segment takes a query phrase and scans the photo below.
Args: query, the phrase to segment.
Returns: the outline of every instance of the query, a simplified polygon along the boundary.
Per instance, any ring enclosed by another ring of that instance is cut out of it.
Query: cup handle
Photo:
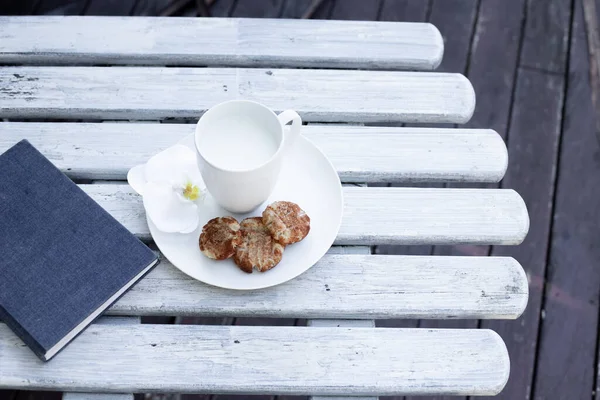
[[[277,117],[284,128],[284,133],[285,137],[284,142],[286,142],[286,147],[293,144],[298,136],[299,136],[302,123],[301,117],[298,114],[298,113],[292,110],[287,110],[280,113]],[[292,123],[286,133],[285,127],[290,121]]]

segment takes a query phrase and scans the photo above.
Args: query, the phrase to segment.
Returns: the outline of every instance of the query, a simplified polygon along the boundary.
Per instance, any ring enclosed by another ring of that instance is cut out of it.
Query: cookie
[[[206,256],[212,259],[219,260],[223,260],[232,257],[235,253],[235,249],[241,241],[240,225],[234,217],[219,217],[210,220],[203,228],[199,240],[200,251]]]
[[[278,201],[269,205],[262,214],[262,219],[273,238],[281,244],[286,245],[298,242],[304,239],[310,231],[310,218],[297,204],[285,201]]]
[[[234,261],[241,270],[247,273],[252,273],[254,268],[261,272],[266,272],[277,265],[281,261],[284,249],[284,246],[273,239],[263,222],[261,217],[246,218],[240,223],[241,239],[241,243],[237,246],[234,257]]]

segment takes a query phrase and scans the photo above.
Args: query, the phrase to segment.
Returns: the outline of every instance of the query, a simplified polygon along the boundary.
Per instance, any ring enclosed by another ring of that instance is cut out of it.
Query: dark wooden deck
[[[439,28],[445,39],[445,55],[440,70],[464,73],[472,82],[477,95],[477,108],[467,127],[496,129],[506,140],[510,159],[508,171],[500,186],[515,189],[525,198],[531,219],[531,229],[525,242],[519,247],[478,246],[435,247],[427,246],[379,246],[377,253],[482,255],[514,256],[525,267],[530,281],[530,299],[526,313],[517,321],[379,321],[379,326],[494,328],[503,338],[510,352],[512,371],[508,384],[498,399],[600,399],[598,374],[600,275],[600,133],[597,119],[600,99],[600,54],[597,24],[600,7],[598,0],[556,0],[325,0],[313,11],[313,0],[217,0],[207,8],[212,16],[300,18],[309,12],[311,18],[406,21],[429,21]],[[206,10],[197,10],[195,1],[143,0],[5,0],[0,3],[0,14],[173,15],[206,15]],[[57,393],[0,391],[0,399],[19,400],[59,399]],[[257,321],[242,319],[183,319],[183,323],[224,323],[253,324]],[[301,320],[277,320],[276,324],[304,324]],[[186,397],[229,399],[236,396],[181,396]],[[267,396],[244,396],[239,398],[271,398]]]

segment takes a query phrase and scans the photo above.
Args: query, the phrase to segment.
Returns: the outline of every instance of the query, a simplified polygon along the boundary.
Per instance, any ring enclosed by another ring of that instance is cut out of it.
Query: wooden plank
[[[164,325],[110,326],[95,324],[83,333],[50,363],[42,363],[3,323],[0,327],[0,353],[7,366],[0,371],[0,387],[39,389],[63,388],[92,391],[173,392],[195,392],[338,395],[432,394],[436,393],[481,395],[498,393],[506,382],[509,372],[509,361],[505,346],[499,336],[490,330],[422,330],[408,329],[261,327],[231,326],[170,326]]]
[[[519,69],[508,146],[511,159],[503,186],[514,188],[523,196],[530,214],[531,228],[523,244],[513,248],[492,248],[492,254],[512,256],[528,267],[527,271],[531,284],[530,301],[529,306],[521,318],[521,324],[508,325],[489,321],[481,324],[497,331],[505,340],[511,353],[514,368],[523,373],[513,375],[505,399],[511,399],[524,397],[529,394],[532,379],[543,285],[545,272],[553,196],[561,121],[561,113],[563,102],[564,80],[562,76],[552,75],[533,70]],[[530,156],[535,147],[535,157]]]
[[[375,328],[375,320],[356,320],[312,319],[307,321],[307,326],[312,327],[326,327],[349,328]],[[370,254],[370,248],[366,246],[352,246],[346,247],[338,246],[331,249],[329,253],[332,254]],[[349,397],[329,396],[312,396],[309,400],[347,400]],[[358,398],[353,398],[353,400],[377,400],[377,397],[360,397]]]
[[[85,16],[127,16],[131,15],[136,5],[136,0],[90,0],[87,3],[85,10]]]
[[[241,1],[237,1],[232,13],[232,17],[257,18],[277,18],[281,13],[284,0],[259,0],[245,1]]]
[[[372,21],[377,20],[379,10],[382,0],[373,0],[369,1],[357,0],[345,0],[343,1],[336,1],[331,12],[330,18],[334,20],[359,20]]]
[[[61,400],[134,400],[134,395],[131,393],[127,394],[123,393],[98,393],[76,392],[64,392]],[[140,324],[140,317],[101,317],[95,322],[96,324],[124,326]]]
[[[277,111],[291,108],[297,111],[305,121],[346,122],[369,122],[388,121],[411,122],[440,122],[463,123],[469,120],[475,105],[473,88],[468,80],[461,74],[378,71],[349,71],[294,69],[268,70],[260,69],[166,68],[117,67],[0,67],[0,118],[36,118],[157,119],[169,117],[184,117],[195,118],[218,102],[242,98],[260,102]]]
[[[390,188],[347,188],[343,188],[345,203],[344,216],[336,244],[341,245],[414,244],[496,244],[511,245],[518,244],[524,239],[529,227],[529,220],[525,204],[519,195],[513,190]],[[133,233],[144,239],[150,238],[141,199],[128,185],[79,185],[87,193]]]
[[[571,43],[565,114],[560,151],[555,202],[545,295],[543,306],[545,317],[541,322],[541,329],[534,390],[534,398],[589,398],[594,388],[596,360],[595,352],[598,336],[598,302],[600,298],[600,271],[598,267],[600,252],[598,245],[600,210],[597,203],[600,196],[600,143],[595,135],[595,111],[591,100],[590,69],[581,5],[577,2]]]
[[[283,18],[300,18],[309,10],[312,5],[314,0],[285,0],[282,9],[280,17]]]
[[[439,67],[439,71],[458,72],[463,72],[466,68],[477,9],[477,0],[433,0],[429,22],[435,25],[440,31],[444,40],[445,57]]]
[[[440,31],[444,39],[444,58],[437,70],[447,72],[458,72],[466,74],[475,26],[479,1],[473,0],[432,0],[429,22],[435,25]],[[418,321],[418,327],[422,329],[450,328],[454,329],[477,328],[477,320],[470,319],[452,320],[440,320],[427,319]],[[453,396],[435,396],[424,400],[466,400],[466,398],[457,398]],[[425,250],[430,254],[440,254],[442,249],[438,245]],[[418,400],[418,397],[406,397],[406,400]],[[480,102],[476,95],[478,106]]]
[[[210,12],[212,17],[230,17],[237,0],[215,0],[210,7]]]
[[[155,16],[159,15],[162,10],[167,7],[171,0],[137,0],[136,4],[132,11],[131,15],[136,16]]]
[[[509,249],[496,247],[491,250],[493,255],[511,255],[525,265],[530,281],[530,299],[529,306],[521,318],[521,324],[505,324],[489,321],[483,321],[482,326],[496,330],[505,340],[511,354],[513,369],[522,372],[513,375],[505,391],[499,397],[505,399],[535,397],[531,392],[538,336],[539,322],[546,267],[556,169],[564,96],[564,76],[550,73],[526,66],[518,70],[510,127],[508,147],[511,160],[503,186],[514,188],[522,194],[531,215],[531,229],[526,239],[521,246]],[[560,30],[560,35],[568,35],[569,25],[559,26],[552,23],[554,16],[548,16],[542,7],[538,7],[535,15],[528,13],[527,18],[533,18],[534,23]],[[531,48],[537,45],[542,46],[547,39],[526,32],[521,57]],[[543,3],[555,10],[557,5],[549,5],[560,1]],[[558,32],[548,33],[548,37],[556,37]],[[535,44],[526,44],[535,38]],[[540,56],[540,60],[546,60],[545,56]],[[555,381],[552,389],[557,389]]]
[[[427,13],[429,6],[429,1],[417,0],[383,0],[378,19],[382,21],[393,21],[416,22],[424,22],[427,18]]]
[[[86,5],[87,1],[86,0],[60,1],[51,1],[43,0],[41,4],[37,10],[36,9],[36,14],[44,14],[46,19],[49,16],[77,16],[82,15],[85,10]]]
[[[481,3],[470,59],[468,76],[474,87],[477,100],[477,106],[472,119],[466,125],[473,128],[482,127],[495,129],[506,141],[509,122],[509,117],[517,66],[517,59],[519,52],[519,40],[522,34],[522,28],[521,19],[516,17],[515,12],[519,10],[524,11],[525,0],[486,0]]]
[[[288,283],[259,291],[231,291],[205,285],[184,274],[172,266],[166,259],[108,310],[109,315],[132,315],[233,316],[250,317],[352,319],[427,318],[439,319],[454,318],[516,318],[522,313],[527,303],[528,290],[527,281],[521,266],[512,258],[462,257],[431,257],[368,255],[331,255],[324,256],[313,268]]]
[[[303,127],[302,133],[325,153],[337,170],[341,180],[345,182],[382,182],[449,181],[462,182],[499,181],[503,176],[507,166],[508,157],[505,145],[498,134],[490,130],[479,130],[378,127],[371,127],[344,125],[311,125]],[[124,180],[129,169],[136,165],[144,163],[153,155],[193,133],[196,126],[191,124],[53,123],[8,123],[0,123],[0,154],[22,139],[27,139],[67,175],[75,179],[111,179]]]
[[[342,21],[285,20],[269,19],[176,18],[72,17],[68,19],[43,17],[0,17],[0,63],[53,64],[59,65],[90,64],[127,64],[195,66],[241,66],[394,69],[418,69],[431,70],[439,64],[443,51],[443,43],[437,29],[427,24]],[[76,45],[72,38],[77,37]]]
[[[568,29],[571,19],[571,0],[530,0],[528,4],[526,26],[520,65],[526,67],[539,69],[550,72],[561,73],[566,72],[566,67],[568,40]]]
[[[430,1],[416,0],[384,0],[380,12],[379,19],[387,21],[425,22],[427,21],[431,6]],[[374,254],[393,254],[416,255],[431,255],[431,246],[411,246],[383,245],[374,247]],[[377,320],[375,325],[379,327],[406,328],[412,328],[417,327],[418,320],[396,319]]]

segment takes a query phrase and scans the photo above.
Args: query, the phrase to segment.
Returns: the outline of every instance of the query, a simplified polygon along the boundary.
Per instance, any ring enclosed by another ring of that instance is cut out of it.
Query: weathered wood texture
[[[484,0],[480,3],[465,73],[473,84],[476,93],[477,105],[474,115],[466,125],[472,127],[493,126],[505,140],[507,128],[517,65],[522,24],[519,12],[524,10],[524,0]],[[434,254],[439,255],[470,256],[487,256],[491,249],[487,246],[467,246],[435,246]],[[473,320],[443,321],[423,321],[419,326],[474,328],[479,323]],[[513,367],[509,386],[514,376],[522,372]],[[509,394],[504,398],[521,398],[520,395]],[[449,33],[453,33],[454,29],[450,26]],[[509,389],[505,389],[501,394],[506,394]],[[493,183],[487,187],[497,187]],[[443,36],[446,32],[441,29]]]
[[[431,13],[428,21],[439,29],[444,39],[444,59],[437,70],[441,72],[457,72],[465,74],[469,72],[467,68],[477,16],[479,0],[432,0]],[[448,320],[427,319],[418,321],[417,326],[422,329],[441,328],[447,328],[460,329],[469,328],[473,329],[477,328],[477,320],[472,319]],[[444,254],[446,249],[452,249],[449,253],[455,253],[455,247],[445,247],[436,246],[425,250],[430,254]],[[422,400],[444,400],[449,399],[466,400],[466,398],[461,398],[441,396],[434,396]],[[406,400],[417,400],[417,397],[407,397]],[[477,103],[480,101],[476,95]]]
[[[474,128],[483,126],[496,130],[503,139],[507,140],[507,133],[519,52],[519,44],[522,33],[522,22],[518,10],[524,11],[525,0],[483,0],[481,4],[468,67],[468,79],[473,83],[477,100],[477,106],[473,116],[466,126]]]
[[[134,400],[134,395],[131,393],[99,393],[77,392],[67,392],[63,394],[62,400]],[[123,326],[140,324],[141,319],[138,315],[133,317],[101,317],[94,323],[108,325],[121,325]]]
[[[301,18],[310,8],[314,0],[284,0],[280,16],[282,18]]]
[[[279,17],[282,11],[284,0],[264,0],[240,1],[238,0],[236,3],[231,15],[233,17],[256,18],[275,18]]]
[[[464,73],[467,65],[473,34],[474,24],[476,17],[478,0],[432,0],[431,12],[429,22],[439,29],[444,39],[444,56],[439,68],[440,71],[449,72],[457,72]]]
[[[430,6],[430,0],[382,0],[381,8],[379,13],[378,20],[383,21],[424,22],[427,20],[427,16]]]
[[[431,1],[415,0],[384,0],[381,9],[379,19],[389,21],[401,21],[426,22],[431,8]],[[377,254],[394,254],[417,255],[431,255],[431,246],[411,246],[385,245],[383,246],[376,246],[373,251]],[[384,327],[417,327],[417,320],[382,320],[377,322],[377,326]],[[444,59],[449,55],[446,53]]]
[[[504,339],[510,352],[513,370],[521,372],[511,375],[510,383],[499,397],[503,399],[528,398],[536,396],[532,391],[537,342],[552,214],[559,140],[561,130],[565,85],[564,75],[550,72],[552,68],[538,69],[536,62],[547,63],[551,60],[566,60],[566,47],[559,47],[564,54],[556,56],[556,49],[545,46],[548,38],[567,37],[570,25],[561,22],[570,20],[569,1],[558,0],[548,1],[530,0],[527,6],[527,17],[512,109],[508,140],[508,147],[511,158],[503,186],[516,189],[523,197],[530,213],[531,229],[524,243],[520,247],[506,248],[493,247],[493,255],[511,255],[525,265],[530,281],[530,298],[529,305],[518,324],[503,324],[499,322],[483,321],[482,326],[496,330]],[[557,385],[556,379],[546,395],[555,398],[562,398],[556,393]],[[537,34],[541,26],[548,30],[546,35]],[[560,69],[565,70],[564,64]]]
[[[456,244],[467,243],[490,244],[519,244],[527,234],[529,223],[527,210],[520,196],[513,190],[387,188],[357,188],[345,187],[343,191],[345,201],[344,216],[336,244],[341,245],[412,244]],[[128,185],[109,185],[80,185],[80,187],[132,232],[144,239],[150,238],[141,199]]]
[[[257,291],[231,291],[205,285],[185,275],[165,260],[136,285],[108,310],[108,314],[127,315],[149,315],[220,316],[353,319],[393,318],[517,318],[523,311],[527,303],[528,292],[527,281],[522,268],[514,259],[505,258],[342,255],[328,254],[308,271],[286,284]]]
[[[380,4],[381,0],[375,0],[366,2],[361,0],[348,0],[343,2],[336,2],[331,12],[330,18],[334,19],[351,20],[376,20],[379,12]],[[308,326],[333,326],[341,328],[356,327],[375,327],[375,320],[361,321],[347,321],[325,320],[308,320]],[[343,254],[370,254],[370,248],[366,247],[338,247],[337,250]],[[346,400],[348,397],[338,397],[314,396],[310,400]],[[377,400],[377,397],[362,397],[356,400]]]
[[[506,147],[499,135],[490,130],[479,130],[372,127],[341,125],[309,125],[302,128],[302,134],[318,146],[332,162],[343,182],[445,181],[472,182],[498,181],[503,177],[508,161]],[[134,166],[145,162],[152,156],[165,148],[194,133],[195,124],[129,124],[113,123],[91,124],[69,123],[2,123],[0,127],[0,154],[23,138],[27,139],[65,173],[74,179],[113,179],[124,180],[129,169]]]
[[[467,79],[459,74],[375,71],[348,71],[293,69],[248,69],[104,67],[1,67],[0,72],[0,117],[13,118],[44,118],[157,119],[169,117],[185,117],[196,118],[204,111],[216,103],[239,98],[258,101],[277,111],[290,108],[295,110],[307,121],[339,121],[466,122],[473,113],[475,102],[473,88]]]
[[[259,19],[184,18],[46,17],[0,17],[0,63],[52,64],[134,64],[206,66],[243,66],[393,69],[434,69],[442,59],[443,43],[438,30],[433,25],[409,23],[387,23],[363,21],[330,21]],[[237,9],[250,1],[239,1]]]
[[[429,17],[428,21],[439,29],[444,39],[444,58],[436,71],[465,73],[468,57],[477,7],[477,0],[443,0],[441,1],[432,1],[429,11]],[[378,326],[388,326],[392,327],[401,326],[417,326],[421,328],[476,328],[476,320],[439,320],[431,319],[419,321],[380,321]],[[405,254],[432,254],[435,249],[431,246],[378,246],[377,252],[382,253]],[[436,396],[427,399],[439,399],[442,397]],[[428,2],[422,1],[423,7]],[[453,126],[447,123],[448,128]],[[436,245],[435,250],[440,248]]]
[[[326,327],[349,328],[375,328],[375,320],[343,320],[321,319],[307,320],[307,326],[314,327]],[[352,246],[348,247],[344,246],[338,246],[331,249],[329,253],[332,254],[361,254],[363,255],[370,254],[371,250],[370,247],[364,246]],[[348,400],[346,396],[341,397],[335,396],[311,396],[309,400]],[[363,397],[355,398],[355,400],[376,400],[379,398],[370,396],[368,397]]]
[[[88,16],[128,16],[132,14],[136,5],[137,0],[88,0],[84,13]],[[60,31],[58,30],[54,32]]]
[[[527,206],[531,220],[531,228],[523,244],[514,248],[492,248],[492,254],[513,256],[526,266],[530,281],[530,306],[521,318],[521,324],[509,325],[491,322],[486,322],[482,325],[498,331],[506,341],[512,357],[512,363],[521,373],[512,377],[511,384],[519,388],[520,395],[524,397],[529,392],[532,378],[543,285],[547,259],[546,259],[553,198],[556,161],[560,131],[564,84],[562,76],[551,75],[536,71],[522,69],[518,71],[517,85],[508,144],[511,160],[503,186],[513,188],[522,194]]]
[[[502,389],[509,375],[509,361],[505,346],[497,334],[489,330],[414,330],[409,329],[262,327],[230,326],[189,326],[143,325],[128,327],[93,324],[50,363],[43,363],[4,325],[0,325],[0,353],[7,366],[0,371],[0,387],[10,387],[35,389],[66,388],[73,390],[98,391],[107,388],[115,392],[131,391],[244,393],[338,395],[400,394],[404,393],[493,394]]]
[[[590,398],[594,388],[596,354],[589,350],[595,348],[598,338],[598,302],[600,298],[600,249],[598,245],[600,213],[600,142],[595,135],[595,114],[591,98],[590,73],[581,2],[576,5],[572,32],[565,115],[562,135],[552,231],[543,309],[545,313],[541,326],[534,392],[534,399],[555,398]]]
[[[566,71],[567,51],[569,38],[568,34],[571,21],[571,4],[573,0],[529,0],[528,5],[524,39],[520,65],[525,67],[538,69],[544,71],[562,74]]]
[[[379,10],[382,0],[372,0],[368,1],[358,0],[345,0],[343,1],[336,1],[331,12],[330,17],[333,20],[368,20],[372,21],[377,20]]]

